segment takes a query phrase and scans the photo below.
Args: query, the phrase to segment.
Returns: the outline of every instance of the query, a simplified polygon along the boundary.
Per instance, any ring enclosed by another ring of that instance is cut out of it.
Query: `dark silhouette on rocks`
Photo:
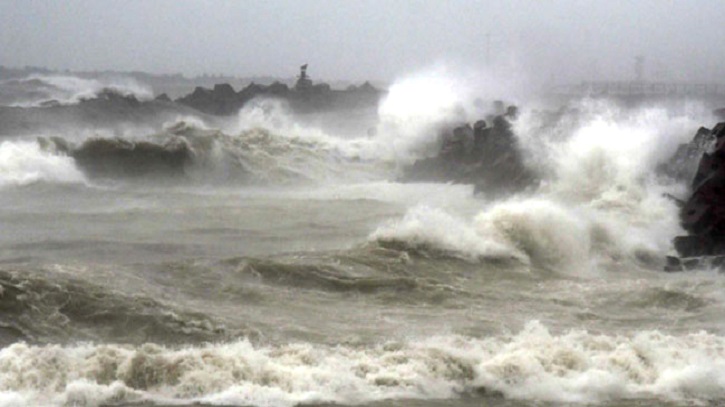
[[[333,110],[342,110],[352,108],[376,106],[384,93],[366,82],[359,87],[352,86],[344,90],[334,90],[327,84],[323,83],[315,84],[307,74],[307,64],[301,66],[300,74],[294,87],[290,89],[287,85],[277,82],[266,86],[252,83],[236,93],[230,84],[216,84],[213,89],[198,87],[191,93],[176,100],[177,103],[191,107],[202,112],[214,115],[229,115],[237,113],[245,104],[257,97],[268,97],[281,99],[287,102],[293,111],[305,113],[309,112]]]

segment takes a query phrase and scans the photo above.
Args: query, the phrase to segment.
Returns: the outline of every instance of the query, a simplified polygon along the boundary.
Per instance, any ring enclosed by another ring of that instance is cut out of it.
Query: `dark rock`
[[[683,259],[675,257],[669,256],[667,258],[667,263],[664,269],[667,272],[680,272],[689,271],[697,269],[702,269],[705,263],[701,257],[689,258]]]
[[[453,129],[452,133],[446,134],[444,136],[440,154],[441,156],[451,160],[464,160],[471,149],[473,145],[473,130],[470,125],[466,124]]]
[[[266,89],[267,93],[277,96],[284,96],[288,94],[290,90],[288,86],[285,84],[278,82],[274,82],[273,84],[269,85],[270,86]]]
[[[178,103],[185,105],[206,113],[217,115],[227,115],[235,113],[241,108],[245,100],[239,98],[231,85],[227,84],[218,84],[211,90],[200,87],[196,87],[192,93],[177,100]]]
[[[702,165],[701,158],[716,139],[712,131],[702,126],[697,132],[693,139],[690,143],[680,145],[672,158],[658,167],[657,171],[674,179],[683,182],[696,183],[702,180],[700,169]]]
[[[713,128],[712,133],[715,137],[719,139],[725,135],[725,122],[720,122]]]
[[[264,87],[253,82],[241,90],[238,94],[239,97],[243,97],[250,98],[262,93],[263,93],[265,87]]]
[[[329,84],[322,83],[320,84],[316,84],[312,87],[312,91],[316,93],[326,93],[331,91],[331,88]]]
[[[694,177],[692,178],[691,185],[694,186],[699,184],[703,182],[706,177],[708,177],[711,172],[718,169],[719,162],[715,160],[711,154],[703,153],[696,170]]]
[[[211,90],[199,86],[198,85],[190,95],[187,95],[187,97],[195,98],[200,99],[198,98],[203,98],[210,97],[211,93]]]
[[[441,134],[441,148],[436,156],[419,160],[404,170],[403,181],[418,181],[451,182],[473,184],[476,192],[495,195],[517,192],[537,184],[537,177],[525,165],[509,120],[514,120],[516,113],[515,108],[509,108],[509,116],[497,115],[492,119],[493,127],[486,127],[486,121],[479,120],[472,126],[467,124],[443,130]]]
[[[377,89],[371,84],[367,81],[366,81],[356,90],[360,92],[371,93],[377,93],[380,91]]]
[[[379,91],[367,82],[359,87],[352,87],[342,91],[332,90],[328,84],[322,83],[315,84],[306,74],[306,65],[304,65],[295,86],[291,89],[285,84],[278,82],[265,86],[252,83],[236,93],[230,84],[218,84],[211,90],[198,87],[190,94],[176,100],[176,102],[193,108],[202,112],[214,115],[227,115],[236,114],[246,103],[258,97],[270,97],[284,100],[293,111],[302,113],[340,109],[376,106],[383,93]]]
[[[153,128],[160,128],[170,121],[176,120],[180,116],[195,115],[207,120],[214,120],[187,106],[155,100],[139,100],[133,96],[111,91],[101,93],[97,96],[88,97],[75,103],[60,103],[54,102],[46,103],[42,106],[18,107],[0,106],[0,137],[33,136],[44,134],[74,133],[80,131],[96,132],[98,128],[107,128],[111,129],[124,128],[129,125]]]
[[[725,256],[708,256],[685,258],[681,258],[670,256],[668,256],[664,271],[669,272],[678,272],[699,270],[708,269],[715,269],[722,270],[725,265]]]
[[[162,93],[155,98],[156,101],[167,102],[171,102],[171,100],[167,94],[166,93]]]
[[[678,272],[685,271],[684,267],[680,258],[673,256],[667,256],[666,259],[666,264],[664,268],[664,271],[669,272]]]
[[[683,150],[689,150],[687,154],[703,149],[710,150],[702,154],[692,181],[692,194],[682,207],[680,214],[682,226],[689,234],[685,236],[679,236],[674,239],[674,246],[681,258],[681,264],[675,264],[674,260],[668,261],[667,272],[678,268],[686,270],[701,267],[725,267],[725,136],[725,123],[720,123],[710,131],[701,127],[690,146],[680,149],[679,154]]]
[[[484,120],[480,120],[475,123],[473,127],[474,139],[473,151],[474,155],[481,155],[486,145],[488,144],[491,131],[491,129],[486,127],[486,123]]]
[[[235,99],[236,93],[233,88],[230,84],[216,84],[213,89],[212,94],[214,98],[219,99]]]
[[[683,257],[696,257],[708,255],[711,253],[714,245],[713,241],[707,236],[690,235],[688,236],[679,236],[674,239],[674,246],[679,255]]]
[[[700,234],[707,232],[711,228],[714,221],[716,220],[713,206],[703,200],[689,200],[682,209],[681,215],[682,225],[689,233]]]

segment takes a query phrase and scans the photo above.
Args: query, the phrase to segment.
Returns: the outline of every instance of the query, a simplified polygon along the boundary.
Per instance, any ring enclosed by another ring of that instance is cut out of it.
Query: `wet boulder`
[[[346,90],[333,90],[329,84],[323,83],[314,83],[306,73],[306,65],[303,66],[295,86],[291,88],[286,84],[277,81],[267,86],[251,83],[236,93],[230,84],[216,84],[213,89],[207,89],[200,87],[195,88],[193,92],[175,100],[178,103],[211,115],[229,115],[236,114],[245,104],[258,97],[269,97],[283,100],[287,106],[297,113],[309,113],[351,109],[356,109],[362,107],[375,107],[384,93],[373,87],[370,83],[366,82],[359,87],[351,87]]]
[[[701,126],[696,133],[692,141],[679,146],[673,157],[663,164],[658,167],[657,171],[678,181],[692,183],[697,173],[702,173],[699,168],[704,165],[703,156],[716,139],[716,137],[712,130]]]
[[[169,96],[165,93],[161,93],[163,94],[158,95],[154,100],[162,102],[171,102],[171,100]]]
[[[205,113],[216,115],[228,115],[236,113],[245,102],[235,91],[231,85],[227,84],[216,84],[213,89],[208,89],[200,87],[196,87],[192,93],[176,100],[175,102],[188,106]]]
[[[688,154],[703,150],[691,180],[692,193],[681,209],[680,216],[682,226],[689,235],[675,237],[673,244],[680,258],[673,258],[668,261],[667,271],[680,271],[700,267],[721,267],[725,264],[717,258],[725,258],[725,121],[714,127],[711,131],[703,128],[699,129],[689,148]]]
[[[512,130],[511,121],[516,119],[517,111],[514,107],[504,111],[503,115],[494,116],[491,120],[492,126],[488,127],[486,121],[480,120],[471,125],[465,124],[443,130],[441,134],[441,147],[439,153],[435,156],[419,160],[404,170],[402,180],[410,182],[449,182],[473,184],[476,192],[488,195],[498,195],[518,192],[538,184],[538,178],[525,164],[518,142]]]
[[[212,90],[212,94],[213,98],[221,100],[226,99],[232,100],[236,98],[236,93],[231,85],[226,83],[224,84],[216,84]]]
[[[268,94],[280,97],[287,96],[290,91],[288,85],[281,83],[277,81],[267,87],[266,92]]]

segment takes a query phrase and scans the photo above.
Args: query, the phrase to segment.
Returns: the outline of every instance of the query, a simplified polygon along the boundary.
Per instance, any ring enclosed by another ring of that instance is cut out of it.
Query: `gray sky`
[[[558,83],[592,79],[632,79],[635,55],[645,55],[645,77],[652,79],[725,82],[725,0],[566,1],[562,0],[498,1],[308,0],[225,1],[209,0],[70,0],[66,1],[0,0],[0,65],[13,66],[31,65],[74,70],[110,69],[117,70],[141,70],[159,73],[210,74],[293,76],[301,63],[309,62],[312,78],[361,80],[366,79],[389,80],[438,63],[475,71],[494,66],[499,73],[514,70],[538,82],[553,79]],[[491,62],[487,64],[487,33],[490,37]]]

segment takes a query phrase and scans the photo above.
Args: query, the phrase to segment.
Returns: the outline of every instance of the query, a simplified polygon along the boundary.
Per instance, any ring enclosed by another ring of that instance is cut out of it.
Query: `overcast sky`
[[[141,70],[159,73],[254,75],[294,77],[300,64],[308,62],[314,79],[389,80],[439,63],[476,71],[494,67],[500,72],[515,70],[539,81],[573,82],[585,79],[631,79],[634,75],[634,57],[643,54],[646,78],[653,79],[725,82],[725,0],[566,1],[562,0],[499,1],[369,0],[267,0],[263,1],[103,0],[67,1],[0,0],[0,65],[17,66],[31,65],[74,70]]]

